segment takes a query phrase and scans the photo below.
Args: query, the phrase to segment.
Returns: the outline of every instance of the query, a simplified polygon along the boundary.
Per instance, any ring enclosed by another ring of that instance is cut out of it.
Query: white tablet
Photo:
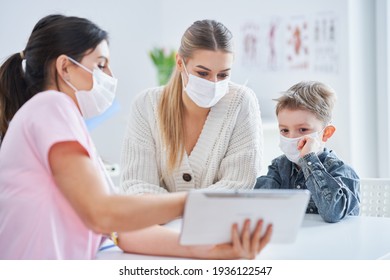
[[[309,190],[285,190],[279,189],[268,190],[255,190],[247,191],[190,191],[186,203],[183,218],[182,229],[180,239],[181,245],[198,245],[215,244],[231,242],[231,228],[234,223],[238,223],[240,231],[246,218],[251,220],[251,231],[255,229],[256,222],[260,219],[264,219],[264,225],[271,223],[273,224],[273,233],[270,243],[290,243],[295,241],[299,229],[302,223],[310,196]],[[263,226],[264,233],[266,226]]]

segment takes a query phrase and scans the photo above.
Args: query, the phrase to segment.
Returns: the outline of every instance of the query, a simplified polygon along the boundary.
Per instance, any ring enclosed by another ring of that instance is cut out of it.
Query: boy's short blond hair
[[[336,94],[334,90],[328,86],[322,83],[314,81],[304,81],[294,85],[285,92],[283,92],[281,97],[274,100],[277,101],[276,110],[276,114],[277,116],[282,109],[297,110],[305,110],[312,113],[321,121],[326,125],[330,123],[332,119],[332,114],[335,102],[336,102]]]

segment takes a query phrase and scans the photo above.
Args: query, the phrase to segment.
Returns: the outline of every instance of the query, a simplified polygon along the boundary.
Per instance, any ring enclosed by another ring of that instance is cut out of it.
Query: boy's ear
[[[336,130],[335,126],[331,125],[329,125],[324,129],[323,138],[322,136],[322,141],[325,142],[330,138],[331,138],[334,133]]]

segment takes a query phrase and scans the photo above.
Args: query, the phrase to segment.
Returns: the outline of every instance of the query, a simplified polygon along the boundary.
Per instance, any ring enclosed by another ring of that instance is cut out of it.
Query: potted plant
[[[159,85],[165,85],[169,80],[173,70],[175,66],[176,58],[176,52],[173,50],[167,51],[167,49],[163,48],[156,47],[149,51],[149,55],[151,59],[157,70],[158,81]]]

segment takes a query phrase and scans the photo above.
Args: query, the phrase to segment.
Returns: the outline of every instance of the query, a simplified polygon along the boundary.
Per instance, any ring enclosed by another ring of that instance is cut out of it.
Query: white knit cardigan
[[[127,131],[122,148],[120,190],[127,194],[160,193],[183,191],[202,188],[215,189],[252,189],[260,172],[263,141],[261,118],[258,102],[253,90],[230,82],[228,92],[216,105],[211,108],[199,138],[190,155],[184,154],[183,160],[178,168],[169,174],[167,167],[167,153],[162,144],[161,132],[158,123],[157,107],[162,91],[162,87],[148,89],[139,94],[134,101],[131,111]]]

